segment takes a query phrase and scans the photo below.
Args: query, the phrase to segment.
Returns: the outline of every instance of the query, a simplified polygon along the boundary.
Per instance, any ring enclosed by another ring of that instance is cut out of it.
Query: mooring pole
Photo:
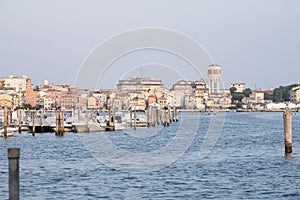
[[[32,136],[35,136],[35,130],[36,126],[35,128],[36,124],[35,126],[35,121],[37,117],[37,110],[35,110],[33,116],[32,127],[33,125],[32,130]]]
[[[8,121],[7,123],[8,119],[7,107],[5,105],[4,110],[4,138],[7,138],[7,133]]]
[[[284,132],[285,148],[285,153],[288,154],[292,153],[292,115],[291,111],[289,107],[287,107],[283,115],[284,121]]]
[[[19,165],[20,149],[16,148],[11,148],[9,149],[8,150],[9,168],[9,199],[12,200],[19,200],[20,195],[19,194]]]
[[[137,118],[136,120],[137,116],[136,109],[134,112],[134,130],[136,130],[136,124]]]
[[[17,111],[18,115],[18,121],[19,125],[18,128],[18,132],[21,133],[22,129],[22,110],[20,109]]]

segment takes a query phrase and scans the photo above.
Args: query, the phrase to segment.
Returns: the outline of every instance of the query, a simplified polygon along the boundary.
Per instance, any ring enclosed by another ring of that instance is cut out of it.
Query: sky
[[[75,84],[81,66],[97,46],[112,37],[124,32],[145,27],[154,27],[176,31],[196,41],[209,55],[213,62],[222,67],[222,79],[224,88],[229,88],[231,83],[246,83],[246,87],[267,89],[289,84],[300,82],[299,54],[300,44],[300,1],[296,0],[193,0],[188,1],[158,0],[147,1],[133,0],[116,1],[70,0],[48,0],[42,1],[0,0],[0,77],[27,75],[33,81],[34,85],[40,85],[44,79],[56,84]],[[123,56],[114,62],[97,83],[99,88],[114,88],[119,79],[133,75],[147,76],[155,74],[169,87],[177,79],[188,79],[193,80],[203,78],[199,73],[195,73],[190,65],[177,56],[164,52],[153,50],[143,50]],[[150,72],[150,67],[156,67],[159,71]]]

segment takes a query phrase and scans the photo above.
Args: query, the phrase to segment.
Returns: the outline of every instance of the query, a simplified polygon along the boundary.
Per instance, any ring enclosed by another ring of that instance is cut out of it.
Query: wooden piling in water
[[[164,109],[162,109],[161,116],[161,123],[164,127],[165,126],[167,125],[166,120],[166,110]]]
[[[20,197],[19,192],[19,165],[20,149],[16,148],[11,148],[9,149],[8,150],[9,168],[9,199],[12,200],[19,200]]]
[[[130,120],[129,121],[131,129],[132,127],[132,110],[129,110],[129,116]]]
[[[171,124],[172,122],[172,115],[170,106],[168,106],[168,123]]]
[[[58,135],[59,133],[59,118],[60,116],[59,111],[56,111],[56,122],[55,131],[55,135]]]
[[[8,121],[7,123],[8,119],[7,107],[5,105],[4,110],[4,138],[7,138],[7,133]]]
[[[287,154],[291,154],[292,152],[292,114],[290,108],[287,107],[284,113],[283,112],[284,126],[284,133],[285,149],[285,153]]]
[[[17,111],[18,115],[18,132],[21,133],[22,129],[22,110],[20,109]]]
[[[160,110],[157,108],[155,112],[156,117],[155,115],[156,118],[156,122],[158,126],[160,123]]]
[[[168,110],[165,110],[165,117],[166,125],[169,126],[170,125],[169,120],[169,114]]]
[[[152,125],[154,128],[157,120],[157,118],[156,120],[157,116],[157,107],[153,107],[151,115],[152,120],[151,118],[152,124]]]
[[[178,122],[178,111],[175,106],[174,110],[175,108],[175,121]]]
[[[43,126],[44,114],[42,110],[40,110],[40,125],[41,133],[45,132],[43,130]]]
[[[33,115],[32,124],[32,136],[35,136],[35,121],[37,117],[37,110],[35,110]]]
[[[60,136],[63,136],[64,132],[64,111],[60,111]]]
[[[136,120],[137,116],[136,109],[134,112],[134,130],[136,130],[136,124],[137,118]]]

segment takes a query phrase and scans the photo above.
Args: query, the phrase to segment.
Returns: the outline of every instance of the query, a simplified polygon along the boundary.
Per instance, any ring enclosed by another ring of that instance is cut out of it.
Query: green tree
[[[232,97],[233,95],[236,91],[237,89],[235,87],[231,87],[230,89],[230,93]]]
[[[264,93],[264,100],[272,100],[273,102],[273,97],[274,99],[273,94],[268,93]]]
[[[250,97],[251,93],[252,95],[252,90],[250,88],[246,88],[243,92],[243,93],[245,97]]]
[[[273,101],[279,103],[277,102],[282,102],[283,100],[283,93],[281,87],[283,86],[280,86],[280,88],[276,88],[273,92]]]
[[[245,97],[243,93],[237,92],[233,93],[233,94],[232,98],[233,102],[237,101],[241,103],[244,97]]]

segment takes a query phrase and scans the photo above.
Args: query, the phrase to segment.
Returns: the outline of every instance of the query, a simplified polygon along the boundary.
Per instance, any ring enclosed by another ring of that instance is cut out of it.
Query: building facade
[[[290,101],[296,103],[300,102],[300,86],[292,88],[292,90],[290,92]]]
[[[132,77],[125,80],[119,80],[118,84],[117,85],[117,89],[121,91],[126,91],[130,92],[137,91],[142,92],[159,90],[163,89],[163,85],[161,81],[162,80],[155,80],[154,78],[150,77],[143,78],[137,77]]]
[[[218,65],[215,64],[208,66],[208,70],[209,84],[209,93],[212,94],[218,94],[220,91],[220,87],[221,71],[221,67]]]

